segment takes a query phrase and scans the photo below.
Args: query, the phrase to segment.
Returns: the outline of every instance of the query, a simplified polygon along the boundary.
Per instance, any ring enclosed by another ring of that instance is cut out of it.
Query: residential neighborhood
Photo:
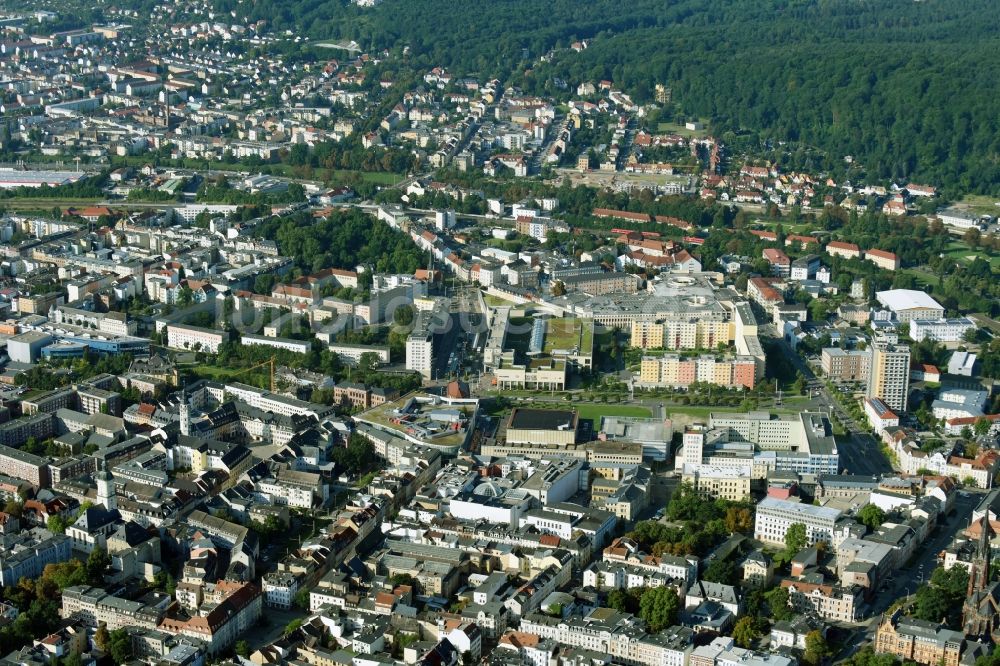
[[[384,49],[353,41],[321,44],[201,0],[177,0],[144,12],[105,5],[97,22],[59,3],[0,15],[0,666],[113,664],[274,666],[503,665],[818,666],[835,663],[983,666],[1000,639],[1000,590],[995,562],[1000,542],[1000,283],[997,208],[948,197],[931,184],[871,175],[848,179],[772,159],[732,132],[715,132],[711,118],[670,118],[671,89],[656,82],[652,104],[605,76],[553,81],[546,96],[498,78],[421,64],[406,44]],[[521,57],[528,68],[584,55],[596,41],[580,39]],[[349,12],[372,11],[380,3],[355,1]]]

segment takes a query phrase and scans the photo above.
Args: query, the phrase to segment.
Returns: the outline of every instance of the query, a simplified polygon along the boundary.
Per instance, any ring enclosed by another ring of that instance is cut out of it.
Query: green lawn
[[[926,271],[913,267],[901,269],[901,272],[909,274],[913,276],[919,286],[926,288],[932,284],[936,284],[936,277]]]
[[[658,132],[663,133],[676,134],[681,136],[690,137],[702,137],[707,136],[708,130],[706,129],[694,131],[687,129],[683,124],[679,124],[666,122],[660,122],[658,126]],[[707,125],[707,123],[702,119],[702,124]]]
[[[484,300],[488,307],[498,307],[502,306],[517,307],[516,303],[491,294],[484,294]]]
[[[945,254],[949,257],[958,262],[967,263],[977,257],[988,260],[994,268],[1000,267],[1000,256],[992,252],[981,249],[975,250],[962,241],[954,241],[949,244]]]
[[[578,410],[580,421],[587,420],[592,421],[595,433],[599,428],[601,417],[612,416],[649,418],[653,415],[650,409],[642,406],[631,405],[580,404],[573,407]]]
[[[221,367],[203,364],[185,368],[198,377],[215,381],[238,381],[242,383],[257,386],[265,386],[269,382],[267,368],[257,368],[248,371],[247,368],[239,368]]]
[[[241,369],[200,364],[190,368],[192,372],[198,375],[213,378],[226,378],[234,376],[239,373]]]
[[[551,319],[547,321],[545,340],[544,345],[546,349],[566,349],[574,346],[579,342],[580,334],[580,320],[574,319]]]
[[[804,222],[794,223],[787,219],[774,219],[758,218],[754,217],[753,223],[768,226],[771,230],[781,224],[786,234],[790,234],[809,235],[811,231],[815,230],[817,226],[815,222]]]

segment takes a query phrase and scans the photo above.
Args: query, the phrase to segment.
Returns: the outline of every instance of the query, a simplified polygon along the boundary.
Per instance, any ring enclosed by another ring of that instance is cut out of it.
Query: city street
[[[838,623],[838,627],[849,634],[840,653],[834,655],[833,661],[838,662],[848,658],[863,647],[865,643],[873,641],[882,615],[894,602],[905,597],[911,603],[918,588],[929,580],[937,566],[939,553],[947,547],[958,532],[967,526],[973,509],[985,497],[985,492],[970,492],[962,491],[956,496],[952,515],[944,518],[925,543],[918,549],[909,565],[894,571],[886,589],[880,590],[871,604],[863,608],[862,621],[850,624]]]
[[[865,424],[857,424],[829,391],[824,382],[817,378],[811,367],[779,337],[785,355],[806,379],[808,388],[819,408],[835,416],[844,426],[848,434],[837,439],[841,470],[846,474],[876,475],[893,471],[890,463],[880,451],[878,442],[869,432]]]
[[[962,491],[955,497],[954,516],[947,516],[939,522],[936,529],[916,553],[910,565],[895,571],[887,589],[878,594],[872,606],[871,613],[881,613],[899,597],[914,594],[922,582],[926,582],[938,565],[937,559],[940,552],[946,548],[958,532],[968,526],[970,516],[976,506],[986,494]]]

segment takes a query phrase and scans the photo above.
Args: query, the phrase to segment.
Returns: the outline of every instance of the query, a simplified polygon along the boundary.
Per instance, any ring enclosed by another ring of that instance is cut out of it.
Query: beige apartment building
[[[734,323],[727,321],[693,320],[695,321],[633,321],[631,328],[631,346],[643,349],[687,350],[692,349],[716,349],[719,343],[729,344],[734,341]]]
[[[824,374],[833,381],[858,381],[863,382],[868,380],[870,361],[870,353],[865,350],[845,350],[835,347],[823,349],[821,355],[821,367]]]

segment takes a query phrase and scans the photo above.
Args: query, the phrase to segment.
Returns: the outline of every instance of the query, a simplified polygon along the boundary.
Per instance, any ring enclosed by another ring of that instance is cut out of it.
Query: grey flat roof
[[[577,412],[572,410],[558,410],[515,408],[511,413],[508,427],[516,429],[548,430],[571,429],[575,430],[577,423]]]

